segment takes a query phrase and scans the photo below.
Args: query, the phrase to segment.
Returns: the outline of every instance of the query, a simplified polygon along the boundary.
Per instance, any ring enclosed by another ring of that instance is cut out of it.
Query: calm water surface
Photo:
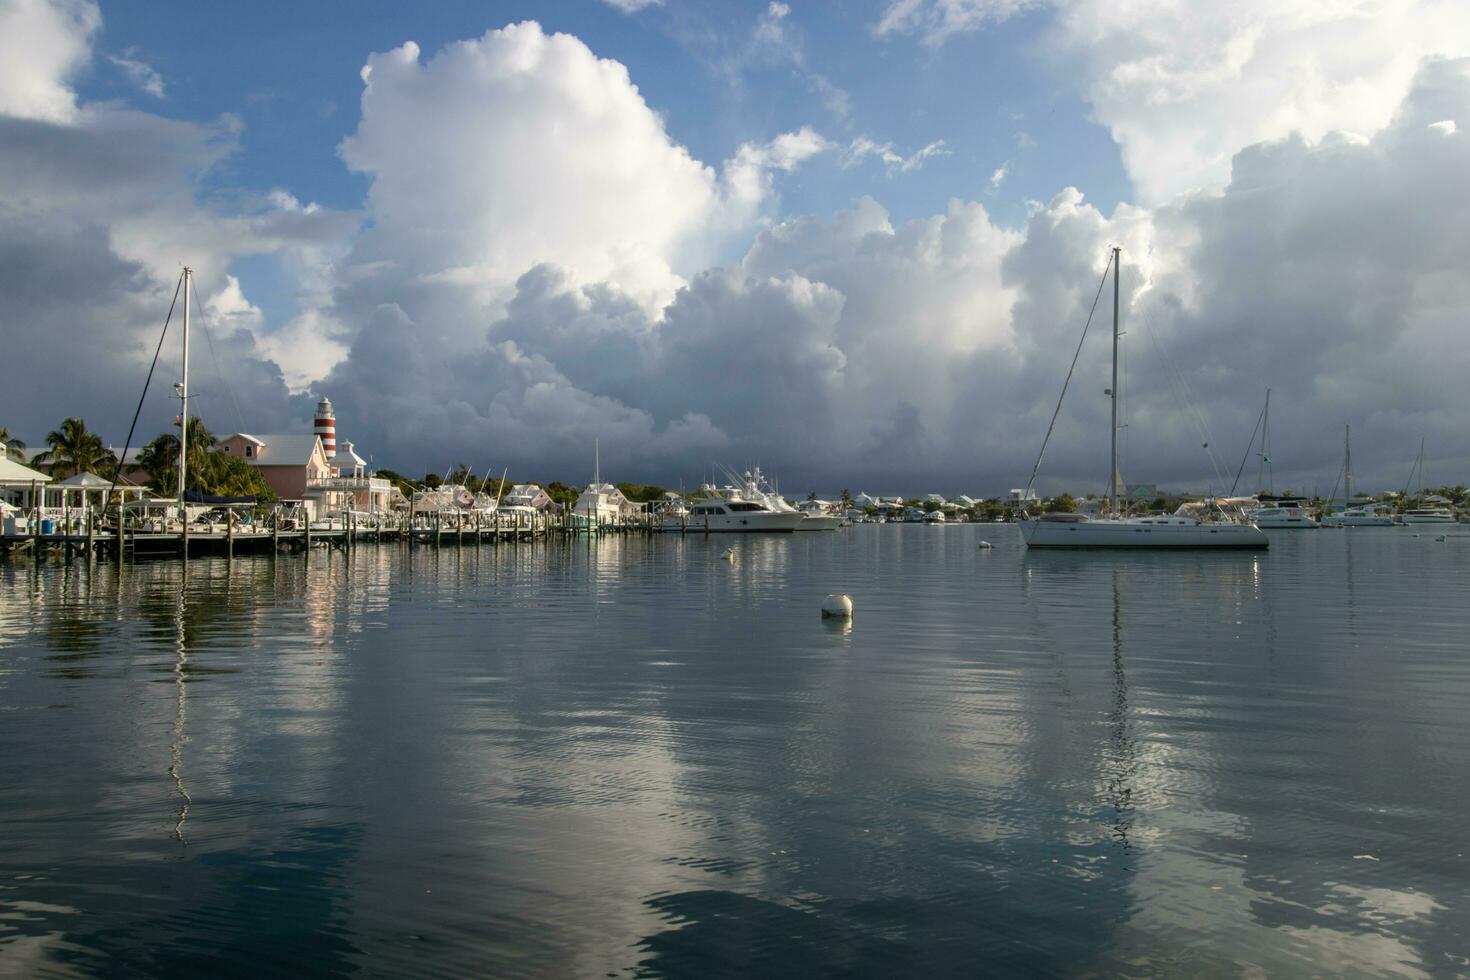
[[[738,542],[735,563],[718,560],[729,539],[634,539],[477,549],[365,547],[352,554],[135,564],[0,563],[0,975],[592,976],[1189,975],[1466,976],[1470,958],[1470,538],[1394,529],[1277,533],[1269,554],[1025,554],[1015,527],[880,526]],[[819,619],[823,595],[850,592],[858,610],[850,628]]]

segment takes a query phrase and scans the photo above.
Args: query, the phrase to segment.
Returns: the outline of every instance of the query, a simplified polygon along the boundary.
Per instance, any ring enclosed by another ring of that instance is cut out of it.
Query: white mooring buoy
[[[843,594],[831,594],[826,597],[822,604],[821,610],[823,618],[839,618],[850,619],[853,614],[853,604],[850,596]]]
[[[989,550],[993,548],[993,546],[991,542],[984,540],[979,542],[978,548],[982,550]]]

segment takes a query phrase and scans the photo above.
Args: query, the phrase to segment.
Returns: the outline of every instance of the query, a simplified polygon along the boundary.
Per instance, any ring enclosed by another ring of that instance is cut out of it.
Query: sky
[[[340,432],[376,465],[418,474],[461,464],[529,479],[586,481],[597,445],[605,478],[692,486],[726,466],[762,465],[788,491],[1000,494],[1029,477],[1113,244],[1122,250],[1122,472],[1127,481],[1224,492],[1245,460],[1241,489],[1256,490],[1261,467],[1246,447],[1271,388],[1271,488],[1327,494],[1336,486],[1350,424],[1356,487],[1402,490],[1422,443],[1428,484],[1470,482],[1466,329],[1470,288],[1470,8],[1458,0],[1324,0],[1196,5],[1172,0],[877,0],[867,2],[602,0],[527,3],[118,4],[73,0],[0,0],[0,424],[33,445],[72,414],[116,444],[126,436],[182,266],[194,269],[191,405],[215,433],[307,431],[317,397],[333,399]],[[1039,476],[1043,491],[1099,492],[1107,483],[1110,302],[1086,334]],[[171,326],[134,442],[168,426],[181,352]]]

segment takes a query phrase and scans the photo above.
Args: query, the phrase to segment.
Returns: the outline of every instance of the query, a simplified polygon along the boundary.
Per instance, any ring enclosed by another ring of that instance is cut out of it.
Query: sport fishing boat
[[[796,511],[779,513],[764,502],[745,500],[738,497],[729,497],[724,499],[707,498],[696,502],[690,509],[685,524],[686,530],[698,533],[759,533],[763,532],[790,533],[799,529],[804,515]]]
[[[738,475],[727,469],[725,474],[733,483],[719,491],[706,484],[704,491],[708,496],[723,497],[762,504],[776,513],[797,515],[800,519],[796,527],[799,531],[816,531],[837,530],[843,522],[839,515],[802,510],[790,504],[766,478],[759,465]]]
[[[1118,355],[1120,302],[1119,271],[1121,248],[1113,247],[1108,264],[1113,277],[1112,386],[1106,391],[1111,400],[1112,429],[1109,486],[1105,516],[1095,518],[1073,513],[1045,514],[1035,518],[1027,517],[1020,522],[1024,541],[1029,548],[1066,548],[1089,549],[1120,548],[1209,548],[1266,549],[1270,541],[1262,530],[1250,523],[1208,520],[1179,514],[1130,518],[1121,515],[1119,504],[1118,429]],[[1025,492],[1028,496],[1036,478],[1050,433],[1050,427]]]

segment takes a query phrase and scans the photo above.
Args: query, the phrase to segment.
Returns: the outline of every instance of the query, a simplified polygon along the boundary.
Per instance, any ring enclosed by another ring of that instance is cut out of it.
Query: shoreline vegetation
[[[67,417],[45,437],[46,450],[30,458],[28,465],[43,467],[57,480],[85,472],[131,487],[146,486],[161,498],[178,496],[178,434],[162,432],[147,442],[127,449],[136,452],[126,466],[81,417]],[[188,490],[219,497],[255,497],[258,507],[268,509],[277,503],[276,495],[257,469],[244,460],[218,451],[219,441],[198,416],[190,416],[188,434]],[[377,468],[371,475],[389,481],[405,496],[446,486],[465,486],[469,491],[502,498],[516,483],[537,483],[558,507],[569,510],[583,490],[560,480],[540,481],[491,476],[476,477],[463,462],[443,472],[414,477],[390,468]],[[956,518],[985,522],[1017,519],[1026,507],[1019,501],[991,497],[962,504],[958,499],[935,500],[931,497],[882,497],[900,506],[942,510]],[[1465,485],[1425,488],[1417,494],[1390,492],[1361,500],[1391,507],[1396,514],[1414,507],[1425,498],[1437,499],[1459,511],[1470,505],[1470,492]],[[704,498],[703,491],[683,492],[659,485],[627,482],[613,484],[631,503],[650,504],[676,497],[688,502]],[[1101,495],[1061,494],[1028,502],[1033,509],[1049,513],[1085,511],[1095,507]],[[1200,495],[1159,492],[1148,499],[1132,502],[1130,513],[1168,513],[1185,500],[1198,499]],[[845,488],[828,502],[848,513],[859,511],[874,518],[894,508],[870,504],[859,508],[851,491]],[[25,464],[27,444],[0,425],[0,441],[6,458]],[[1299,498],[1309,509],[1328,514],[1342,502],[1308,495],[1297,496],[1288,492],[1275,496]],[[793,504],[820,498],[814,489],[802,497],[788,497]]]

